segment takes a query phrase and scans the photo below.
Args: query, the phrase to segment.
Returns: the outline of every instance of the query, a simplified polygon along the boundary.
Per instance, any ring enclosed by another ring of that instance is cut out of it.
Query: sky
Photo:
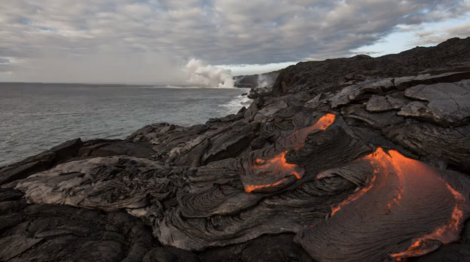
[[[158,83],[183,81],[182,67],[193,57],[209,64],[232,70],[232,75],[260,73],[280,69],[300,61],[315,60],[364,54],[375,56],[399,52],[418,46],[432,46],[452,37],[470,37],[470,0],[271,0],[40,0],[0,0],[0,82],[20,81],[25,82],[137,83]]]

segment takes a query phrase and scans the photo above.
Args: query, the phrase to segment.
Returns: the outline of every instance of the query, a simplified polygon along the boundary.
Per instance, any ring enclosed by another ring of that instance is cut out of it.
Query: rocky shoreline
[[[243,108],[236,114],[209,120],[206,124],[184,127],[163,123],[146,126],[123,140],[71,140],[40,154],[0,169],[0,261],[201,261],[205,262],[228,261],[372,261],[470,261],[470,187],[470,38],[449,40],[435,47],[417,48],[395,55],[373,58],[365,56],[300,63],[282,70],[272,88],[250,94],[254,100],[249,108]]]

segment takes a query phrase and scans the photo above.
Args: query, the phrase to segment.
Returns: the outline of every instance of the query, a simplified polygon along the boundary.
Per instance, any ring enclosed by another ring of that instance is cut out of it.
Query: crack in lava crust
[[[331,218],[327,221],[305,230],[295,238],[317,261],[383,261],[387,259],[402,261],[409,257],[424,255],[437,249],[441,243],[447,244],[458,240],[462,224],[469,212],[466,198],[448,183],[445,177],[451,175],[439,171],[419,161],[407,158],[392,149],[386,153],[382,148],[378,148],[375,152],[343,167],[344,172],[339,172],[347,179],[348,168],[360,166],[365,176],[364,181],[369,180],[365,187],[352,195],[331,210]],[[459,177],[456,181],[460,179],[463,184],[468,184],[467,178]],[[325,177],[323,172],[318,178]]]

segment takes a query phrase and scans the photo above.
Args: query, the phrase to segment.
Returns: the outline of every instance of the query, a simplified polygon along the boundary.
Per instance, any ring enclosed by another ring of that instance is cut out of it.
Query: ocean
[[[98,138],[115,139],[124,138],[145,125],[162,122],[166,122],[186,126],[205,123],[209,118],[215,118],[238,112],[241,107],[249,105],[250,100],[242,95],[248,89],[208,88],[201,88],[170,86],[137,86],[38,84],[12,84],[2,83],[0,87],[0,167],[39,153],[65,141],[79,137],[83,140]]]

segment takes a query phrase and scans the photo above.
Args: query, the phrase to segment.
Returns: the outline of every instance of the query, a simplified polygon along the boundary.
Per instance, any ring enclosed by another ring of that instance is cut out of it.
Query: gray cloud
[[[9,64],[11,60],[3,58],[0,58],[0,64]]]
[[[417,33],[418,37],[413,43],[415,45],[422,45],[437,44],[442,42],[452,37],[466,37],[470,36],[470,22],[464,24],[443,29],[430,30]]]
[[[339,0],[254,0],[248,1],[226,0],[82,0],[73,2],[61,0],[15,0],[2,5],[0,12],[0,57],[9,61],[0,60],[0,71],[13,73],[16,80],[40,81],[88,81],[92,82],[127,81],[166,81],[170,78],[177,79],[180,73],[178,68],[191,57],[196,57],[213,64],[261,64],[303,60],[309,58],[318,59],[349,55],[351,50],[374,43],[396,29],[398,24],[403,28],[412,28],[423,23],[441,21],[465,15],[470,9],[469,0],[412,0],[359,0],[355,1]],[[437,38],[432,32],[421,37],[423,41],[435,42]],[[470,33],[464,27],[456,30],[462,34]]]

